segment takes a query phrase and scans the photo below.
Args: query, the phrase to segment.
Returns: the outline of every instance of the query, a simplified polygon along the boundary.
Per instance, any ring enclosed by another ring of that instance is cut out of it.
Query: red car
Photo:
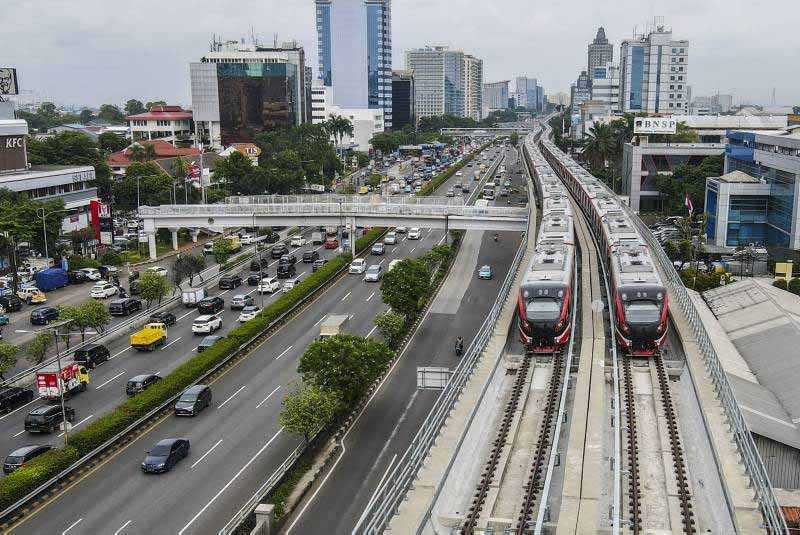
[[[325,242],[324,247],[326,249],[337,249],[339,246],[339,241],[336,239],[330,239]]]

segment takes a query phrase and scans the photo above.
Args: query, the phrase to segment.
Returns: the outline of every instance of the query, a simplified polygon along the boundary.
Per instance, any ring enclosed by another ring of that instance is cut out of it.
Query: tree
[[[321,429],[332,421],[341,402],[335,392],[323,389],[318,386],[304,382],[299,385],[283,399],[283,408],[279,415],[279,424],[290,432],[303,436],[307,443],[310,439],[311,435]]]
[[[112,153],[120,151],[124,149],[128,146],[128,141],[122,137],[112,132],[104,132],[98,136],[98,144],[101,150],[105,151],[107,153]]]
[[[112,124],[119,124],[123,123],[124,119],[124,114],[117,106],[109,104],[102,104],[98,114],[98,118],[102,119],[102,120]]]
[[[405,316],[409,321],[416,316],[423,298],[427,296],[430,290],[430,276],[425,263],[419,260],[404,259],[384,275],[381,285],[381,290],[383,301],[391,306],[393,310]]]
[[[584,145],[583,156],[593,169],[603,170],[606,169],[608,161],[614,158],[616,143],[612,130],[609,125],[602,123],[596,123],[588,130],[587,135],[588,139]]]
[[[91,110],[85,108],[80,112],[79,117],[80,123],[84,125],[88,123],[92,120],[94,116]]]
[[[772,286],[776,287],[783,290],[787,290],[788,292],[788,287],[786,279],[780,278],[772,282]]]
[[[111,170],[105,160],[104,154],[99,150],[99,146],[88,136],[79,132],[62,132],[44,139],[29,138],[27,142],[28,160],[32,165],[92,165],[95,169],[95,183],[99,190],[98,195],[102,198],[107,198],[111,191]]]
[[[190,287],[192,285],[194,276],[200,275],[206,267],[206,263],[204,257],[198,255],[182,254],[176,260],[173,264],[172,271],[175,284],[179,285],[184,279],[188,278]]]
[[[216,262],[221,265],[227,262],[230,257],[232,253],[232,249],[230,241],[228,239],[222,238],[214,241],[212,249],[212,254],[214,257]]]
[[[100,258],[101,265],[116,266],[121,266],[123,263],[123,257],[117,252],[113,250],[108,250],[104,252]]]
[[[44,361],[48,351],[54,344],[54,336],[52,332],[48,330],[44,330],[36,333],[36,334],[27,347],[27,352],[28,360],[33,364],[40,364]]]
[[[788,282],[787,287],[788,291],[796,295],[800,295],[800,278],[793,278]]]
[[[4,374],[11,370],[16,366],[17,360],[17,356],[20,350],[21,349],[17,346],[5,341],[0,341],[0,380],[5,380]]]
[[[159,106],[166,106],[167,104],[166,102],[162,100],[157,100],[159,101],[149,101],[146,103],[146,107],[148,111],[153,109],[154,107]]]
[[[218,159],[215,163],[212,177],[215,183],[221,184],[231,194],[252,195],[267,193],[267,176],[263,169],[252,165],[251,159],[238,151],[234,151],[230,156]]]
[[[674,241],[669,240],[664,243],[663,247],[664,251],[668,258],[672,261],[676,261],[679,257],[679,251]]]
[[[156,206],[171,203],[173,180],[161,167],[152,162],[135,162],[127,167],[125,177],[114,182],[113,189],[116,205],[121,208],[135,209],[137,205],[137,194],[141,205]]]
[[[515,148],[518,144],[519,140],[519,135],[517,132],[513,132],[510,136],[510,142]]]
[[[148,309],[153,302],[161,302],[162,299],[171,292],[172,288],[170,284],[165,277],[153,272],[146,272],[140,276],[139,283],[142,298],[146,300]]]
[[[313,342],[301,357],[297,368],[305,383],[313,384],[333,393],[340,397],[343,408],[351,408],[364,393],[372,382],[379,377],[388,366],[393,354],[384,343],[348,334],[344,334]]]
[[[126,103],[124,108],[126,115],[135,115],[143,113],[147,111],[147,109],[141,101],[134,99],[129,99]]]
[[[406,330],[405,320],[403,316],[399,314],[391,312],[387,312],[375,316],[374,323],[377,327],[379,332],[388,345],[392,348],[396,349],[399,345]]]
[[[111,317],[106,307],[100,301],[94,300],[89,300],[77,305],[64,305],[59,307],[59,319],[65,321],[69,321],[69,329],[78,331],[81,335],[81,341],[84,342],[87,330],[91,329],[95,329],[99,332],[104,332],[105,328],[111,321]]]

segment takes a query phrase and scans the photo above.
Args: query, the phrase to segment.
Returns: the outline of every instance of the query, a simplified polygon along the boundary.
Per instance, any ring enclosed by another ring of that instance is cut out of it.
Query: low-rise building
[[[353,134],[344,136],[338,140],[339,144],[336,148],[342,150],[353,149],[368,152],[370,147],[370,141],[376,134],[384,132],[384,118],[382,109],[368,108],[344,108],[333,104],[332,93],[334,87],[322,85],[320,81],[315,83],[312,89],[312,120],[315,125],[325,122],[332,116],[341,116],[348,119],[353,127]]]
[[[188,162],[194,162],[199,159],[200,154],[200,150],[196,148],[182,148],[176,147],[164,140],[152,140],[135,142],[144,147],[148,145],[152,145],[155,157],[150,160],[158,165],[171,174],[171,163],[179,156]],[[126,170],[135,160],[131,159],[132,150],[130,146],[125,149],[111,154],[107,158],[107,162],[111,169],[113,174],[119,176],[124,176]]]
[[[190,143],[193,139],[193,116],[191,111],[187,111],[178,106],[156,106],[144,113],[126,116],[126,121],[128,121],[133,141],[160,139],[170,143],[174,146],[179,142]]]

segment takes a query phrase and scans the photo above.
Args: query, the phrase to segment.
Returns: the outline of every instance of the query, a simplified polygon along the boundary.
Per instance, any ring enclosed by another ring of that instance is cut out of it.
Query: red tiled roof
[[[192,119],[192,112],[184,110],[179,106],[155,106],[149,111],[144,113],[126,116],[126,121],[135,120],[173,120]]]
[[[781,508],[788,526],[790,528],[800,528],[800,507],[790,506],[781,506]]]
[[[174,147],[168,142],[161,140],[144,140],[136,142],[142,145],[153,145],[155,148],[156,159],[166,158],[170,158],[178,156],[195,156],[201,154],[198,148],[178,148]],[[117,167],[124,167],[134,162],[128,158],[129,148],[110,154],[107,159],[108,166]]]

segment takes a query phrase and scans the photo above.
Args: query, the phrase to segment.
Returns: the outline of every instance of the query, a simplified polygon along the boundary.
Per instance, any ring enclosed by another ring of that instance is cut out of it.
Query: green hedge
[[[348,252],[339,255],[308,276],[294,288],[269,305],[255,318],[235,328],[222,340],[210,348],[194,356],[147,390],[126,400],[110,412],[98,418],[70,437],[70,447],[66,449],[56,449],[36,459],[0,481],[0,509],[5,509],[66,468],[81,457],[89,453],[195,382],[204,374],[233,354],[240,346],[264,331],[283,314],[334,278],[338,271],[348,265],[352,258]],[[356,241],[357,252],[361,252],[386,231],[382,228],[374,228]]]
[[[434,191],[468,163],[472,161],[475,157],[478,154],[494,143],[492,140],[482,146],[477,150],[457,164],[435,177],[423,187],[417,195],[422,196],[426,196],[431,195]]]

